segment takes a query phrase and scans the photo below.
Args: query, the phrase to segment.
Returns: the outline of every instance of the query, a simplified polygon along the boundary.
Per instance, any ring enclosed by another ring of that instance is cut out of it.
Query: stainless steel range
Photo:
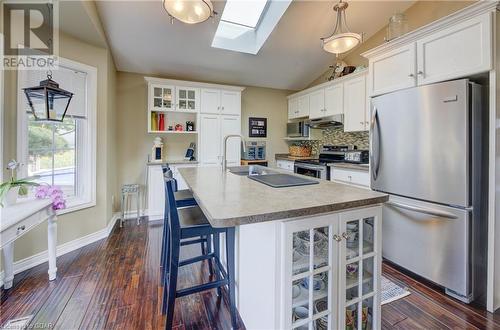
[[[350,150],[356,149],[356,147],[327,145],[324,145],[318,159],[308,160],[296,160],[294,164],[294,171],[295,173],[313,177],[328,180],[330,179],[330,175],[329,170],[327,165],[332,163],[339,162],[344,162],[346,153]]]

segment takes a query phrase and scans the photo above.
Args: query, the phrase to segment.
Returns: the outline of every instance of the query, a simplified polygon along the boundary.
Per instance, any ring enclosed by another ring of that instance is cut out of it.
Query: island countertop
[[[192,192],[198,204],[213,227],[230,227],[275,220],[314,215],[359,207],[366,207],[386,202],[389,197],[385,194],[338,183],[323,180],[319,180],[319,184],[281,188],[273,188],[240,175],[233,174],[228,171],[224,172],[219,168],[213,167],[195,167],[191,168],[180,168],[179,171]],[[274,168],[273,171],[282,172]]]

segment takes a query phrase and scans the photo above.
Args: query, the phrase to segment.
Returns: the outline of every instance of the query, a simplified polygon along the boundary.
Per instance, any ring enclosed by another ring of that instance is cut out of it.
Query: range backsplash
[[[344,132],[342,127],[334,127],[323,131],[323,139],[320,141],[304,141],[302,144],[311,146],[313,154],[319,154],[322,145],[338,145],[357,146],[357,148],[362,150],[369,149],[369,131],[353,132]]]

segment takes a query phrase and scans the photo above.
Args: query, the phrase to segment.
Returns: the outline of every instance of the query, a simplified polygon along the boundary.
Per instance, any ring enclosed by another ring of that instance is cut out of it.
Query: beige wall
[[[114,82],[115,69],[110,53],[107,49],[92,46],[81,41],[61,33],[60,38],[60,56],[92,66],[97,67],[97,107],[96,111],[97,117],[97,205],[93,207],[63,215],[58,218],[58,245],[77,239],[105,228],[112,214],[111,195],[115,193],[116,180],[114,178],[114,158],[115,129],[112,122],[115,116],[114,111]],[[11,71],[6,73],[5,90],[5,116],[4,127],[5,131],[3,139],[4,147],[3,159],[5,163],[8,159],[17,158],[16,153],[17,101],[16,97],[17,91],[17,79],[16,72]],[[19,260],[43,251],[47,249],[46,226],[42,224],[15,242],[15,261]]]
[[[152,146],[153,140],[157,135],[147,133],[147,84],[144,79],[144,75],[124,72],[118,72],[116,89],[118,114],[117,119],[118,134],[117,139],[117,148],[118,152],[117,163],[118,183],[145,183],[146,162]],[[287,145],[283,139],[286,133],[287,111],[287,99],[288,91],[265,88],[247,87],[242,93],[242,134],[248,138],[248,117],[252,116],[268,118],[268,128],[267,147],[268,159],[274,163],[274,153],[280,153],[287,152]],[[196,142],[196,137],[188,135],[163,135],[167,159],[182,159],[190,142]]]
[[[407,16],[409,32],[423,26],[463,8],[475,2],[476,1],[418,1],[403,13]],[[387,25],[374,35],[364,42],[358,47],[343,56],[342,59],[349,65],[359,66],[360,65],[368,66],[368,60],[360,55],[362,53],[384,43],[384,38],[386,35],[386,31]],[[312,82],[309,87],[314,86],[327,81],[327,77],[331,74],[331,70],[328,70]]]

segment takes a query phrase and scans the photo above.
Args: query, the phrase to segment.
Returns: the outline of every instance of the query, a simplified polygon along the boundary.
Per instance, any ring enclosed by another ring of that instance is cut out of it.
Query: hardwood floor
[[[146,218],[139,227],[129,220],[121,230],[117,225],[108,240],[102,240],[57,258],[58,278],[52,282],[47,281],[47,262],[15,276],[13,288],[1,291],[0,326],[11,319],[32,315],[31,326],[50,325],[57,329],[163,329],[165,319],[160,313],[162,288],[158,286],[159,280],[159,257],[161,242],[161,224],[148,223]],[[383,329],[500,329],[500,315],[493,314],[465,305],[445,296],[432,287],[418,282],[385,264],[383,271],[387,277],[409,288],[412,294],[382,307]],[[230,318],[226,299],[217,298],[213,289],[205,292],[178,299],[174,318],[175,329],[230,329]],[[181,268],[180,287],[208,281],[207,264],[198,264]],[[188,255],[194,251],[185,251]]]

